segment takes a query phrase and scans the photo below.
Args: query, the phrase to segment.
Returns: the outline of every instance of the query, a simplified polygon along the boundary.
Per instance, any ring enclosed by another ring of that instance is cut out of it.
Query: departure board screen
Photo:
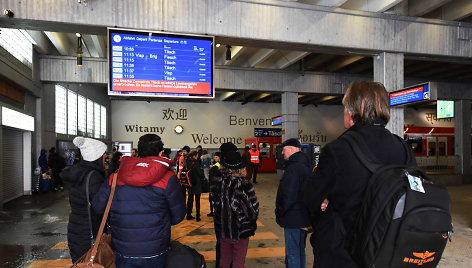
[[[186,35],[112,28],[108,28],[109,94],[114,96],[137,97],[196,98],[214,98],[213,76],[214,48],[213,50],[214,37],[208,36]]]
[[[431,99],[430,98],[429,83],[424,83],[426,84],[422,84],[406,88],[393,92],[389,93],[390,101],[390,106],[402,105]]]

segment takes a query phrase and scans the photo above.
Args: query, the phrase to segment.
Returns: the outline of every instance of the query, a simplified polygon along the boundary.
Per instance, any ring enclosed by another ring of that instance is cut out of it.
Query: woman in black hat
[[[256,222],[259,211],[259,204],[253,186],[250,181],[245,178],[245,160],[241,157],[240,153],[234,150],[225,150],[222,152],[221,167],[217,176],[215,176],[214,183],[211,187],[211,192],[213,197],[215,214],[214,221],[216,235],[220,238],[221,246],[220,244],[221,256],[219,266],[225,268],[230,267],[231,262],[233,268],[237,268],[244,267],[244,264],[250,237],[254,235],[257,227]]]

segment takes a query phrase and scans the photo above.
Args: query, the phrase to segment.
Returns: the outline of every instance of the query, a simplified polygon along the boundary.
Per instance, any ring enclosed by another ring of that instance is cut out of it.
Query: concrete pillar
[[[298,93],[294,92],[283,92],[281,101],[282,107],[282,141],[292,138],[298,138],[298,121],[299,123],[298,114]],[[282,179],[284,170],[280,169],[277,169],[277,178],[279,182]]]
[[[464,175],[471,175],[471,105],[470,100],[456,100],[454,110],[455,108],[455,157],[456,161],[455,170],[457,174]]]
[[[298,121],[299,123],[298,114],[298,93],[294,92],[283,92],[282,95],[282,141],[284,141],[290,138],[298,138]]]
[[[0,123],[1,121],[0,128],[0,211],[3,210],[3,201],[4,199],[3,194],[3,190],[2,190],[4,186],[3,185],[3,163],[3,138],[3,122],[1,122],[2,114],[2,106],[0,106]]]
[[[384,85],[388,92],[398,90],[404,87],[404,55],[401,53],[394,53],[384,52],[374,57],[374,81],[382,83]],[[391,108],[391,115],[390,120],[386,127],[393,133],[399,135],[397,136],[403,137],[404,127],[404,108]]]

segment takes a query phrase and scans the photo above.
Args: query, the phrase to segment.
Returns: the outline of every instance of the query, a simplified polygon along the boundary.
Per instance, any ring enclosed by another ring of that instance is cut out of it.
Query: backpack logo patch
[[[149,165],[150,164],[146,163],[141,162],[141,163],[136,164],[136,166],[144,167],[148,167]]]
[[[433,261],[435,257],[433,255],[436,253],[427,251],[423,253],[412,252],[414,253],[412,253],[416,258],[411,258],[405,257],[403,261],[406,263],[412,263],[416,264],[420,266],[424,264],[425,263],[431,262]]]

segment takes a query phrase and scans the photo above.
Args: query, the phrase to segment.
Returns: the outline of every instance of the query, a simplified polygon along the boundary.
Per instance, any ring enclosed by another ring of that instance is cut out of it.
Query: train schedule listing
[[[191,94],[210,94],[212,78],[212,41],[160,36],[111,33],[111,49],[110,53],[112,86],[112,91],[145,92]]]

